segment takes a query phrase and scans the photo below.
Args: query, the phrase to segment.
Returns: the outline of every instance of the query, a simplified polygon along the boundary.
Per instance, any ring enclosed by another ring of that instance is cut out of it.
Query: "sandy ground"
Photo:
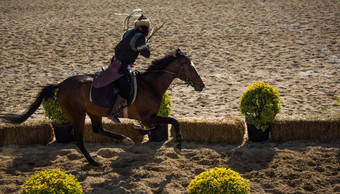
[[[282,143],[274,143],[270,142],[260,143],[247,142],[241,145],[210,145],[185,143],[181,155],[174,154],[172,142],[158,143],[147,143],[130,147],[121,145],[103,144],[90,144],[86,145],[97,160],[103,163],[103,167],[99,168],[88,165],[82,154],[78,152],[74,144],[63,145],[58,143],[47,146],[38,145],[21,147],[13,146],[2,147],[0,157],[0,193],[14,193],[19,191],[19,186],[33,174],[41,170],[52,168],[59,168],[74,175],[81,183],[85,193],[174,193],[185,193],[188,185],[195,176],[204,171],[217,167],[230,168],[240,173],[242,177],[249,179],[252,193],[340,193],[340,169],[339,165],[340,159],[340,140],[326,142],[310,141],[298,141]]]
[[[265,0],[245,0],[213,1],[193,0],[186,1],[176,0],[171,1],[141,0],[119,1],[71,0],[66,1],[18,0],[11,1],[0,1],[1,42],[0,59],[0,113],[22,113],[33,100],[42,86],[60,81],[73,75],[93,73],[99,71],[102,66],[107,66],[112,56],[114,47],[118,42],[123,32],[124,16],[115,13],[127,13],[136,8],[142,8],[155,27],[165,21],[165,25],[150,43],[152,55],[150,59],[141,58],[137,60],[137,70],[142,71],[155,59],[163,57],[165,53],[179,48],[190,55],[206,85],[205,91],[198,93],[177,79],[169,89],[173,102],[173,117],[178,118],[202,116],[207,117],[222,117],[226,115],[239,115],[238,106],[240,97],[247,87],[255,82],[264,81],[278,89],[282,100],[282,110],[277,117],[339,117],[340,65],[340,2],[336,0],[295,0],[287,1]],[[30,175],[39,170],[57,167],[74,174],[81,181],[86,193],[183,193],[192,178],[199,173],[215,166],[231,168],[250,180],[253,193],[325,193],[340,192],[339,163],[339,141],[323,142],[309,141],[277,144],[269,142],[260,144],[246,143],[242,145],[205,145],[185,144],[182,155],[175,155],[171,146],[167,144],[145,144],[131,148],[120,145],[88,145],[95,156],[104,163],[104,168],[95,168],[88,166],[79,152],[70,145],[58,145],[19,147],[11,146],[1,147],[0,180],[0,193],[9,193],[18,191],[19,187]],[[44,118],[43,111],[40,107],[32,119]]]

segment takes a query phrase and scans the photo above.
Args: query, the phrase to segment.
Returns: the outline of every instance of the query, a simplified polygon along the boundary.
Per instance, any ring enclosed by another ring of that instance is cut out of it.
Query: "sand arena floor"
[[[118,1],[73,0],[49,1],[35,0],[0,1],[1,42],[0,55],[0,113],[21,113],[31,104],[42,86],[59,82],[73,75],[93,73],[99,71],[102,66],[107,66],[122,35],[124,17],[115,13],[127,13],[136,8],[142,8],[155,27],[165,21],[165,25],[153,39],[150,44],[152,55],[150,59],[138,58],[136,70],[142,71],[153,61],[178,48],[189,54],[206,85],[205,90],[199,93],[177,80],[170,86],[169,91],[173,100],[173,117],[178,118],[203,116],[204,117],[222,117],[228,115],[239,115],[238,106],[240,97],[249,85],[263,80],[278,89],[282,100],[282,109],[278,117],[288,117],[339,118],[340,64],[340,2],[336,0],[292,0],[288,1],[270,0],[243,0],[213,1],[195,0],[184,1],[178,0],[169,1],[145,0]],[[253,144],[248,142],[244,145],[207,145],[185,144],[182,155],[174,155],[172,143],[160,144],[148,144],[130,148],[125,146],[90,144],[91,153],[104,163],[104,167],[100,169],[88,166],[82,156],[73,145],[30,146],[26,147],[9,146],[1,147],[0,161],[0,193],[14,193],[19,191],[19,186],[31,175],[40,170],[48,168],[59,168],[74,174],[81,181],[86,193],[185,193],[186,186],[195,175],[216,166],[232,168],[250,180],[253,193],[333,193],[340,192],[339,177],[339,141],[320,142],[316,141],[296,141],[298,142]],[[45,118],[41,107],[31,119]]]

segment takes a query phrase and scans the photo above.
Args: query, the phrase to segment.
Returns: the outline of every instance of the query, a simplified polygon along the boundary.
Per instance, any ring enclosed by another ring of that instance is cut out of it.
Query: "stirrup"
[[[121,124],[121,122],[118,117],[118,114],[114,114],[112,115],[108,115],[108,118],[117,124]]]

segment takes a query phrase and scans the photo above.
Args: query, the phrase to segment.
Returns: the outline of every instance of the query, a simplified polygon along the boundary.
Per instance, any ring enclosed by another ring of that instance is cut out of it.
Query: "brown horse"
[[[202,91],[205,86],[194,65],[188,56],[177,49],[176,52],[170,54],[161,59],[153,61],[152,63],[144,73],[137,74],[137,95],[135,101],[128,108],[128,114],[124,116],[122,109],[118,116],[139,120],[145,125],[171,124],[175,128],[176,136],[176,143],[175,151],[178,152],[181,150],[182,138],[178,121],[174,118],[158,116],[157,114],[161,102],[162,96],[176,77],[193,86],[196,91]],[[53,96],[55,89],[59,89],[57,95],[57,100],[63,111],[73,126],[76,144],[91,165],[98,166],[102,165],[92,158],[84,146],[83,138],[86,113],[91,118],[93,133],[99,133],[103,135],[118,139],[128,144],[134,144],[134,142],[128,137],[105,130],[102,124],[102,117],[107,117],[111,109],[98,106],[91,102],[89,98],[91,86],[93,80],[93,76],[85,75],[80,75],[69,78],[57,85],[51,85],[47,86],[41,91],[36,100],[30,107],[25,114],[14,117],[10,117],[4,118],[13,123],[20,123],[24,121],[35,112],[43,100]]]

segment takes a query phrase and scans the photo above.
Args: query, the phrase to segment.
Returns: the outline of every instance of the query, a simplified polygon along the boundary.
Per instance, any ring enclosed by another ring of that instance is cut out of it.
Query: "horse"
[[[144,125],[149,126],[163,124],[171,124],[175,130],[175,148],[176,154],[180,152],[183,139],[180,130],[179,123],[175,118],[159,116],[157,115],[161,102],[162,96],[175,78],[178,78],[194,88],[195,91],[202,91],[205,85],[197,71],[195,65],[187,55],[178,49],[171,53],[160,59],[154,60],[150,66],[143,72],[136,75],[137,85],[137,94],[134,102],[126,108],[128,113],[124,113],[122,108],[118,113],[120,118],[128,118],[138,120]],[[132,146],[134,143],[130,138],[123,135],[108,131],[103,128],[102,121],[102,117],[108,116],[110,112],[110,108],[104,108],[93,103],[90,99],[90,92],[92,83],[94,78],[93,75],[78,75],[69,78],[58,84],[45,86],[38,95],[34,103],[31,104],[26,113],[3,118],[12,123],[22,123],[27,119],[36,111],[43,101],[48,98],[55,97],[55,91],[58,89],[56,96],[57,101],[66,116],[71,123],[74,131],[75,143],[83,154],[89,163],[94,166],[100,166],[103,165],[93,159],[85,148],[83,139],[86,113],[91,120],[93,132],[117,139]]]

